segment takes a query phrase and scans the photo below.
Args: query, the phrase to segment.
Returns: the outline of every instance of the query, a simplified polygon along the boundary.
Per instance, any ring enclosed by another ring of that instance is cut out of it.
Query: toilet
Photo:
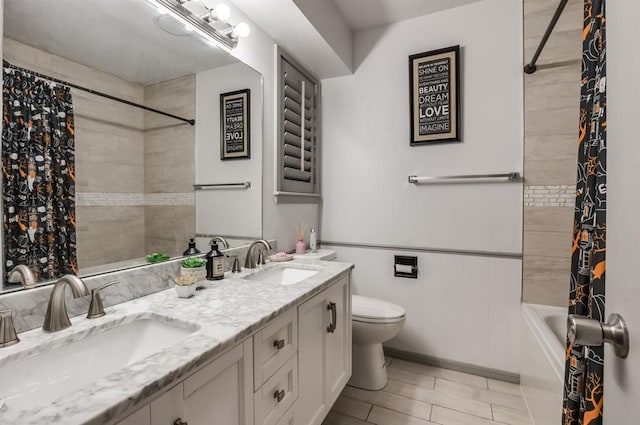
[[[348,385],[368,390],[378,390],[387,385],[387,372],[382,343],[392,339],[401,329],[405,320],[405,311],[402,307],[386,301],[352,294],[352,376]],[[294,258],[304,258],[331,261],[336,259],[336,251],[325,249],[319,249],[314,253],[308,252],[304,254],[294,254]]]
[[[352,363],[352,376],[348,385],[368,390],[380,390],[387,384],[387,372],[382,343],[392,339],[401,329],[405,320],[405,310],[401,307],[392,303],[377,299],[352,294],[352,336],[353,340]]]

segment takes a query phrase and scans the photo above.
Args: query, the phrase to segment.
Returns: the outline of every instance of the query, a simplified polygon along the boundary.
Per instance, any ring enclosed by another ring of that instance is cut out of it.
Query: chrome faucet
[[[67,285],[71,287],[73,298],[90,295],[88,289],[82,280],[76,276],[68,274],[61,277],[54,285],[49,301],[43,325],[43,330],[47,332],[55,332],[71,326],[66,307],[65,298],[65,289]]]
[[[0,347],[4,348],[15,344],[20,341],[16,333],[12,316],[12,310],[2,310],[0,313]]]
[[[209,242],[209,246],[215,241],[217,241],[221,243],[223,247],[223,249],[227,249],[229,248],[229,244],[227,240],[223,237],[219,236],[215,236],[211,238]]]
[[[8,278],[8,282],[13,283],[20,283],[26,288],[32,288],[35,284],[35,278],[30,268],[25,265],[16,265],[9,273]]]
[[[265,250],[271,250],[272,248],[268,241],[263,239],[259,239],[252,243],[249,248],[247,254],[245,262],[244,268],[250,268],[252,269],[256,267],[256,262],[254,256],[254,250],[261,245],[263,246]],[[260,262],[260,255],[258,264],[265,264],[264,257],[263,255]]]

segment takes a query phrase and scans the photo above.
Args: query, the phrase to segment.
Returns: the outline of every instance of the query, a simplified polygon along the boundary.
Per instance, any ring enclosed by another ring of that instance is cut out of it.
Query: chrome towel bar
[[[506,182],[513,182],[523,180],[519,172],[509,172],[511,173],[488,174],[466,175],[440,176],[436,176],[420,177],[413,175],[408,176],[408,182],[416,184],[440,183],[451,182],[460,182],[464,180],[472,180],[476,181],[481,180],[504,180]]]
[[[248,181],[237,183],[229,183],[207,184],[194,184],[193,186],[195,190],[210,189],[222,189],[239,188],[246,189],[251,187],[251,183]]]

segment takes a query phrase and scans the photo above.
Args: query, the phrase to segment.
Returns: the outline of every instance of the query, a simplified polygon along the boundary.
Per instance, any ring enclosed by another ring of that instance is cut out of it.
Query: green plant
[[[181,261],[181,266],[185,268],[196,268],[205,266],[207,262],[207,260],[193,257],[191,257]]]
[[[151,254],[146,256],[146,261],[149,263],[153,263],[162,262],[167,260],[171,257],[166,254],[162,253],[153,253]]]

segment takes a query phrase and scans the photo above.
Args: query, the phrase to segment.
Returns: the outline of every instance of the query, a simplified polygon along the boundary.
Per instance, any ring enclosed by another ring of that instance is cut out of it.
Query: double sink
[[[10,355],[0,361],[0,410],[6,406],[12,409],[23,410],[43,407],[80,389],[88,387],[115,372],[129,367],[140,361],[182,341],[200,329],[199,325],[154,313],[139,313],[109,321],[109,313],[104,319],[96,320],[96,325],[74,334],[73,327],[60,333],[60,337],[29,349],[29,354]],[[258,281],[267,285],[279,285],[290,286],[304,281],[320,271],[319,266],[313,269],[284,265],[276,266],[255,271],[243,278],[252,281]],[[20,346],[15,346],[10,350],[18,350]]]

